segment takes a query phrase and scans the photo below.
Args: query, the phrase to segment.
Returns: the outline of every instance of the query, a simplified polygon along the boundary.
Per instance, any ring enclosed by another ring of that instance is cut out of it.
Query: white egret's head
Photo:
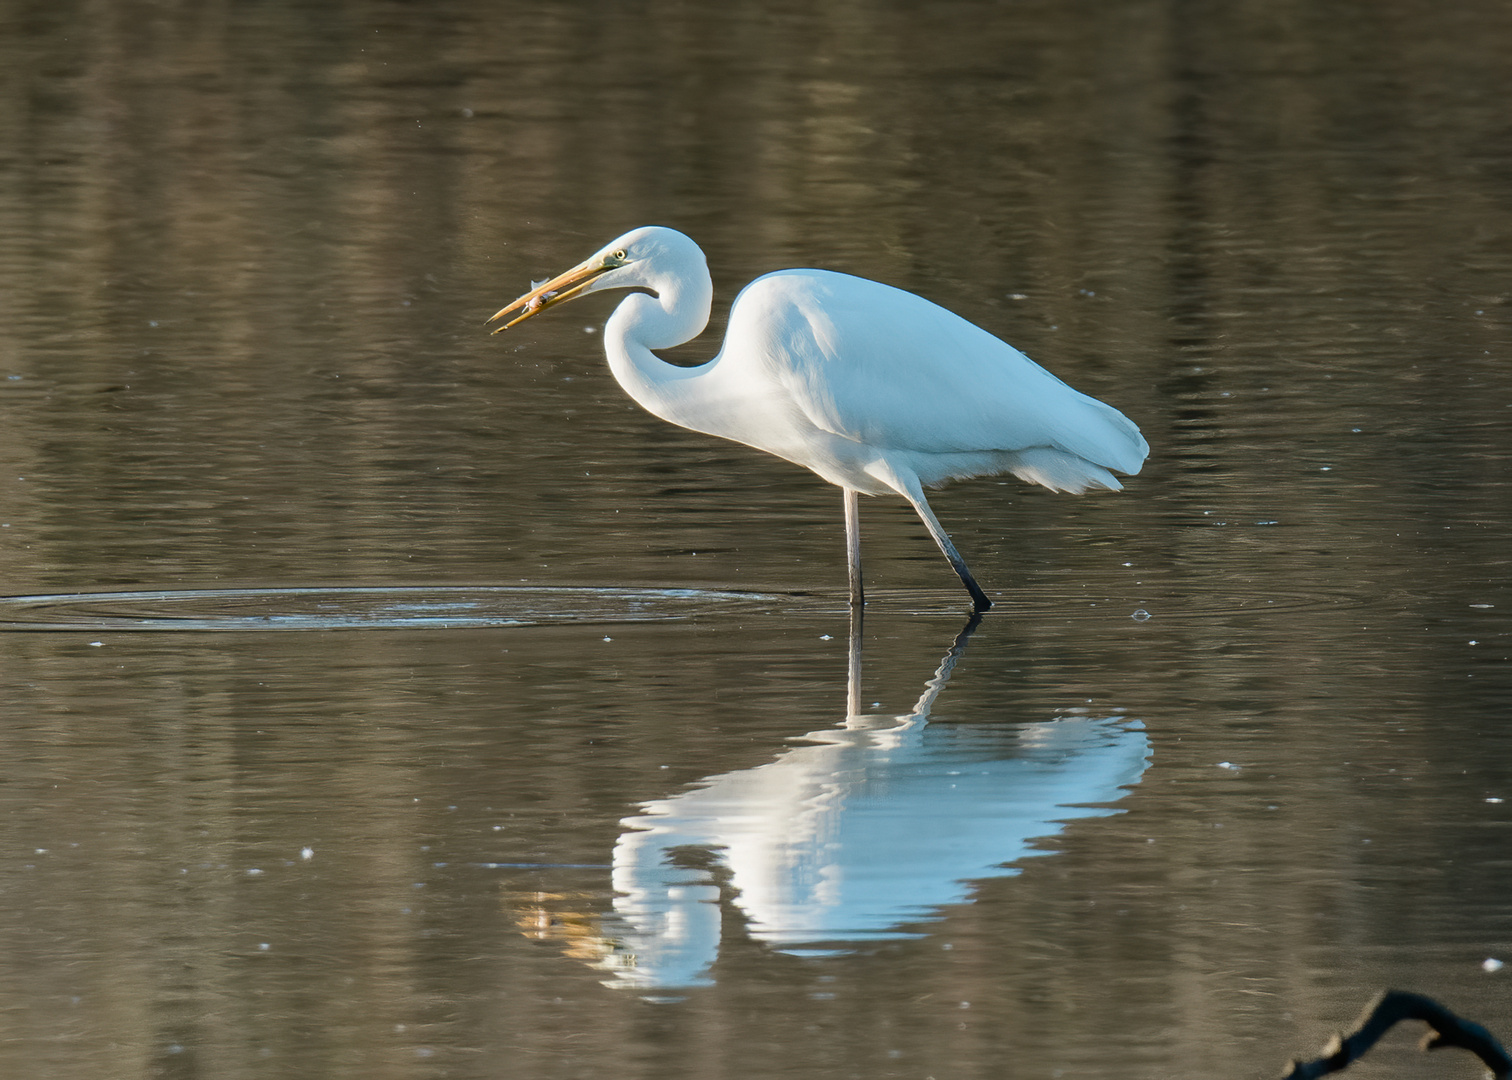
[[[646,288],[659,292],[659,285],[676,277],[680,269],[691,263],[700,267],[704,265],[704,254],[691,239],[676,230],[659,226],[645,226],[625,233],[570,270],[538,285],[486,320],[491,323],[518,310],[518,315],[493,332],[505,330],[553,306],[592,292],[617,288]]]

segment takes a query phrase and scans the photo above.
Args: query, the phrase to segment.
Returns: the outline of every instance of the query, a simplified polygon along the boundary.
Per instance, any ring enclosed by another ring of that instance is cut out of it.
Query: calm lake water
[[[0,573],[0,967],[0,1074],[38,1077],[1051,1078],[1267,1077],[1316,1050],[1385,986],[1421,991],[1511,1037],[1512,930],[1512,10],[1502,3],[695,3],[182,5],[6,5],[0,21]],[[996,479],[958,485],[932,501],[997,607],[972,629],[958,583],[902,500],[868,500],[861,510],[870,604],[852,672],[839,492],[790,464],[660,423],[627,400],[605,369],[598,334],[614,300],[592,298],[490,338],[486,315],[632,226],[680,227],[707,250],[718,293],[711,330],[673,358],[712,356],[736,289],[763,271],[806,264],[859,273],[920,293],[977,322],[1140,423],[1153,453],[1123,494],[1075,499]],[[1401,1031],[1353,1071],[1361,1077],[1475,1076],[1458,1050],[1424,1060]]]

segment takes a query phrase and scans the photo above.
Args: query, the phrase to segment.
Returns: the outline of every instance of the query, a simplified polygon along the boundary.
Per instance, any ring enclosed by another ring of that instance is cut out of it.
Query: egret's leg
[[[863,608],[858,605],[850,607],[848,647],[847,718],[857,717],[860,713],[860,699],[862,660],[863,622]]]
[[[860,609],[864,604],[864,599],[860,555],[859,516],[858,493],[855,489],[843,488],[850,601],[851,609]]]
[[[980,612],[988,609],[993,605],[975,580],[959,553],[933,513],[917,483],[908,484],[904,494],[928,529],[937,544],[972,597],[974,609]]]

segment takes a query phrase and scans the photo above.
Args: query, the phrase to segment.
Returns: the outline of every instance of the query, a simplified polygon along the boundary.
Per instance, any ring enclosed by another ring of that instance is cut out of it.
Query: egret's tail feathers
[[[1052,448],[1033,448],[1016,453],[1011,472],[1024,481],[1041,485],[1053,491],[1078,494],[1090,489],[1122,490],[1122,484],[1108,469],[1068,452]]]
[[[1087,463],[1095,462],[1105,470],[1110,469],[1131,475],[1139,472],[1149,452],[1149,447],[1136,425],[1116,409],[1096,399],[1080,395],[1084,408],[1076,417],[1075,423],[1068,422],[1055,430],[1053,441],[1056,447]]]

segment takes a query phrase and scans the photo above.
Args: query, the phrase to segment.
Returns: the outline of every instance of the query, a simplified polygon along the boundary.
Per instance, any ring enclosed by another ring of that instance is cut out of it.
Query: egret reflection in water
[[[1009,864],[1039,853],[1032,841],[1056,834],[1071,819],[1116,813],[1104,804],[1119,799],[1147,768],[1150,747],[1140,722],[1121,718],[1068,717],[1038,722],[979,725],[930,724],[930,711],[960,659],[977,621],[974,617],[953,643],[910,714],[884,717],[858,714],[860,625],[852,619],[849,717],[840,726],[807,734],[809,744],[789,749],[769,764],[709,777],[691,791],[646,803],[629,819],[613,853],[614,912],[604,920],[597,964],[614,973],[609,985],[646,989],[686,987],[708,982],[721,945],[721,891],[729,889],[752,937],[784,950],[844,949],[848,943],[913,936],[906,928],[967,897],[971,880],[1017,873]]]

